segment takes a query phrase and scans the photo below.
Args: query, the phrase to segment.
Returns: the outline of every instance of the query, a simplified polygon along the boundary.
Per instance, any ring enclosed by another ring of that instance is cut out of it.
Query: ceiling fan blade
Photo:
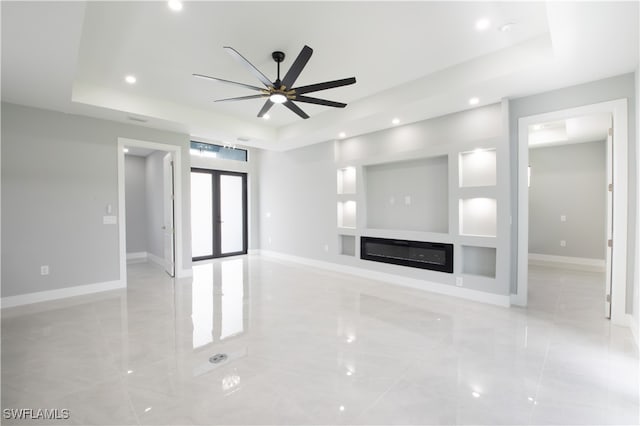
[[[302,118],[304,119],[308,119],[309,117],[306,113],[291,101],[286,101],[283,105],[285,106]]]
[[[271,100],[267,99],[267,100],[258,114],[257,117],[262,118],[271,108],[274,104]]]
[[[285,76],[282,81],[282,85],[288,88],[292,87],[295,81],[298,77],[309,60],[313,52],[313,51],[310,47],[305,45]]]
[[[323,90],[344,86],[349,85],[356,83],[355,77],[350,77],[352,78],[348,78],[337,80],[314,84],[306,86],[302,86],[294,89],[296,94],[301,94]]]
[[[215,102],[220,102],[235,101],[253,99],[269,97],[265,94],[260,94],[262,95],[251,95],[247,96],[230,98],[215,100]]]
[[[296,96],[294,100],[296,101],[327,106],[339,108],[344,108],[348,104],[344,103],[338,102],[322,99],[312,97],[302,96]]]
[[[239,62],[265,85],[267,87],[273,87],[273,83],[260,71],[254,66],[245,58],[241,54],[231,47],[223,47],[227,52]]]
[[[214,77],[198,74],[192,74],[193,76],[198,78],[207,79],[234,85],[258,91],[264,91],[265,89],[254,86],[249,85],[242,83],[226,80]]]

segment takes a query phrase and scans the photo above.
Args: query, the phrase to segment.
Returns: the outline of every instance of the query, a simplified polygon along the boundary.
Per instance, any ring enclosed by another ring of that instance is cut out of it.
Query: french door
[[[247,186],[246,173],[231,172],[205,169],[191,168],[191,201],[192,257],[194,261],[247,253]]]

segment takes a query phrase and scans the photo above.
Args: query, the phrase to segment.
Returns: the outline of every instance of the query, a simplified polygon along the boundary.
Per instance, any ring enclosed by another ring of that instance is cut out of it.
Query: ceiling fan
[[[200,74],[192,74],[196,77],[213,80],[246,88],[260,92],[260,94],[238,97],[216,100],[216,102],[223,102],[262,98],[267,99],[257,116],[262,118],[275,103],[283,105],[304,119],[310,118],[294,101],[340,108],[344,108],[348,104],[307,96],[303,94],[344,86],[356,83],[355,77],[336,80],[299,87],[292,87],[309,60],[313,52],[311,48],[305,45],[287,73],[281,81],[280,76],[280,64],[285,58],[284,52],[274,51],[271,56],[277,64],[277,78],[273,83],[260,71],[238,52],[231,47],[224,47],[225,50],[250,72],[262,82],[266,88],[263,88]]]

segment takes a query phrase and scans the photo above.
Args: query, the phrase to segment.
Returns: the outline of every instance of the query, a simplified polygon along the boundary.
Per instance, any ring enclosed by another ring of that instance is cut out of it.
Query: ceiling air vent
[[[249,141],[250,139],[246,137],[239,137],[238,136],[237,141],[240,142],[244,143]]]

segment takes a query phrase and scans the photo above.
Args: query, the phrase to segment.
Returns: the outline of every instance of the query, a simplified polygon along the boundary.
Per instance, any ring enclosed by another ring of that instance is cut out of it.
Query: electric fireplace
[[[361,258],[367,260],[438,271],[449,273],[453,273],[453,244],[427,242],[381,238],[367,237],[363,236],[361,239]]]

